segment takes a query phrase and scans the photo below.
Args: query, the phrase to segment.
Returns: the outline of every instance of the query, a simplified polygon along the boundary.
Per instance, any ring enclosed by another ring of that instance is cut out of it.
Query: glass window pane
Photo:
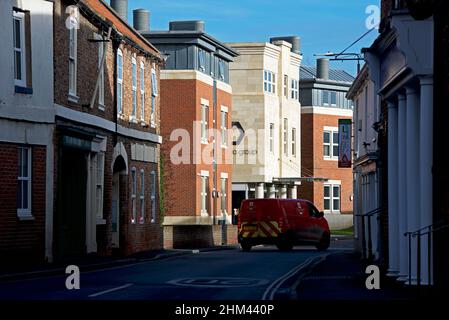
[[[330,197],[330,187],[328,186],[324,186],[324,197],[328,197],[326,198]]]
[[[330,133],[326,131],[323,133],[323,142],[326,143],[330,143]]]
[[[334,132],[333,135],[333,144],[338,144],[339,142],[339,136],[338,132]]]
[[[327,145],[325,145],[323,149],[323,152],[324,156],[330,156],[330,147]]]
[[[22,151],[22,177],[28,177],[28,149],[23,148]]]
[[[339,148],[338,146],[334,146],[333,149],[333,155],[334,157],[338,157],[339,155]]]
[[[331,103],[332,105],[336,105],[337,97],[337,96],[336,92],[331,92]]]
[[[324,210],[330,210],[330,200],[328,199],[324,199]]]
[[[329,95],[328,97],[329,92],[327,91],[323,91],[323,104],[329,104]]]
[[[334,201],[333,199],[333,210],[337,211],[340,210],[340,201],[339,199],[335,199]]]
[[[22,182],[22,208],[24,209],[28,209],[28,185],[29,181],[25,180],[23,181]]]
[[[21,48],[21,24],[20,20],[16,19],[14,19],[14,42],[15,40],[14,47],[17,48]]]
[[[22,53],[19,51],[15,51],[15,79],[20,80],[22,80]]]
[[[339,198],[340,196],[340,187],[336,186],[334,186],[333,189],[333,197],[335,198]]]

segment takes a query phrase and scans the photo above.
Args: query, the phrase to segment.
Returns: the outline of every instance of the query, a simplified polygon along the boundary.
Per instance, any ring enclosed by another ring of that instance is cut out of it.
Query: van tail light
[[[278,223],[279,225],[280,230],[283,232],[284,232],[284,229],[287,224],[287,222],[285,217],[281,216],[279,219]]]

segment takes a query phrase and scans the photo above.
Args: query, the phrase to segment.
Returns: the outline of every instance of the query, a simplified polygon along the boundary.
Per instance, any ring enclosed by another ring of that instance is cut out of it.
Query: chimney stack
[[[121,18],[125,21],[127,21],[128,15],[128,0],[111,0],[110,5],[111,3],[111,6]]]
[[[329,59],[325,58],[319,58],[321,59],[317,59],[317,66],[316,77],[319,79],[328,80],[329,78]]]
[[[279,40],[285,41],[291,44],[292,46],[292,47],[291,51],[295,53],[300,54],[300,38],[297,36],[285,36],[283,37],[276,37],[270,38],[270,43],[274,43],[276,41],[281,41]]]
[[[133,10],[133,28],[140,32],[150,30],[150,13],[148,10],[144,9],[137,9]]]

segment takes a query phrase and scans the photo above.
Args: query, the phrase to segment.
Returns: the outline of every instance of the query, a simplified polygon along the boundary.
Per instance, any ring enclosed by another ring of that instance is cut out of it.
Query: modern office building
[[[238,133],[235,140],[234,153],[234,176],[232,181],[233,209],[239,209],[241,201],[248,198],[296,198],[301,175],[301,148],[300,144],[301,120],[299,97],[299,70],[302,59],[299,49],[299,37],[293,37],[271,38],[269,43],[229,43],[229,45],[240,54],[230,66],[230,77],[233,88],[233,110],[232,119],[233,125]]]
[[[342,70],[330,69],[328,59],[317,59],[317,67],[302,66],[299,87],[299,93],[301,104],[301,154],[303,177],[309,177],[302,184],[299,190],[300,196],[313,202],[319,210],[324,212],[333,228],[342,228],[352,226],[352,216],[335,217],[336,215],[353,213],[353,195],[352,168],[339,168],[339,119],[345,119],[352,120],[353,114],[353,103],[346,98],[346,94],[354,79],[351,75]]]
[[[163,31],[141,30],[140,32],[166,56],[165,66],[161,72],[161,130],[164,141],[162,152],[163,157],[164,187],[164,237],[165,247],[198,247],[237,242],[236,227],[231,225],[231,182],[233,178],[232,156],[228,157],[232,149],[232,142],[228,137],[231,129],[232,101],[232,88],[229,82],[229,64],[238,54],[233,49],[206,33],[203,21],[175,21],[169,23],[169,30]]]

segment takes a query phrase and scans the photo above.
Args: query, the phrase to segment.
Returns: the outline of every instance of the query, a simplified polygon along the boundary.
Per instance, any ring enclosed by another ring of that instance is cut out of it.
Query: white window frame
[[[26,64],[26,56],[25,21],[25,15],[23,12],[19,12],[13,11],[13,39],[14,61],[14,82],[16,86],[25,87],[27,83],[26,74],[27,67]],[[16,27],[15,21],[19,21],[20,43],[20,48],[15,46],[16,36],[16,30],[15,25]],[[21,70],[20,75],[21,80],[16,77],[17,72],[16,68],[17,64],[16,59],[16,53],[20,53],[20,66]]]
[[[151,223],[155,223],[156,221],[156,186],[157,188],[156,179],[156,173],[154,170],[150,172],[150,191],[151,211]]]
[[[284,95],[288,100],[289,94],[289,79],[288,75],[284,75],[284,80],[283,87],[284,91]]]
[[[145,122],[145,65],[143,61],[141,61],[140,64],[140,98],[141,117],[141,121]]]
[[[283,123],[283,152],[284,156],[288,156],[288,120],[287,118],[284,118]]]
[[[266,93],[270,93],[275,94],[276,92],[276,76],[274,72],[268,70],[264,70],[263,76],[264,82],[264,92]]]
[[[201,105],[201,143],[204,144],[208,144],[208,127],[209,109],[209,105],[204,102],[202,102]]]
[[[119,115],[123,115],[123,69],[124,63],[122,50],[118,49],[117,54],[117,112]]]
[[[228,144],[228,139],[227,134],[228,134],[227,130],[228,124],[228,110],[226,107],[222,107],[221,110],[220,115],[220,119],[221,139],[221,145],[223,148],[227,148]]]
[[[328,181],[330,182],[324,184],[323,187],[323,211],[326,213],[332,213],[336,214],[341,213],[341,181]],[[338,188],[339,193],[338,196],[334,196],[334,188]],[[325,195],[325,188],[329,188],[329,195],[327,198]],[[325,200],[329,200],[329,207],[327,210],[325,207]],[[338,202],[338,209],[335,209],[334,202],[336,199]]]
[[[104,37],[100,34],[94,33],[94,38],[99,41],[100,41],[98,47],[98,69],[100,77],[99,85],[98,90],[98,106],[100,110],[104,110],[105,108],[104,95],[104,80],[105,82],[104,66],[104,64],[102,68],[101,64],[103,55],[106,49],[106,46],[104,41]]]
[[[292,79],[291,82],[291,98],[298,101],[299,99],[299,81],[295,79]]]
[[[200,193],[201,205],[201,215],[203,216],[207,216],[209,215],[208,210],[208,186],[209,172],[201,172],[200,176],[201,178],[201,189]]]
[[[338,128],[336,127],[324,127],[323,130],[323,156],[324,160],[328,160],[337,161],[339,156],[337,151],[337,154],[334,154],[334,147],[339,147],[339,141],[334,141],[334,134],[338,134]],[[330,136],[329,143],[325,143],[324,140],[324,134],[328,132]],[[325,155],[324,153],[324,149],[325,145],[329,147],[329,155]]]
[[[131,170],[131,185],[132,183],[131,190],[131,197],[132,211],[131,224],[136,224],[137,222],[137,210],[136,206],[137,180],[137,172],[135,167],[134,166]]]
[[[78,31],[76,27],[69,28],[69,87],[69,99],[74,100],[76,103],[78,99],[77,94],[77,62],[78,58],[77,51],[77,45]],[[73,67],[73,74],[71,71]]]
[[[156,102],[156,98],[158,95],[158,85],[157,80],[156,71],[153,67],[151,70],[151,85],[152,91],[151,110],[151,117],[150,122],[152,127],[155,127],[156,123],[155,122]]]
[[[291,146],[292,150],[291,153],[293,157],[297,157],[296,146],[297,137],[296,128],[292,128]]]
[[[20,161],[21,157],[18,155],[18,168],[17,183],[19,184],[23,181],[27,181],[27,189],[28,197],[26,205],[26,208],[20,207],[17,208],[17,216],[20,218],[32,218],[32,148],[24,146],[18,148],[18,152],[21,153],[25,150],[27,151],[27,176],[20,175],[20,168],[22,168],[22,164]],[[23,199],[21,199],[22,204],[23,206]]]
[[[132,75],[131,79],[132,85],[132,108],[131,112],[130,121],[135,121],[137,113],[137,62],[135,57],[132,57],[131,75]]]
[[[270,123],[269,130],[269,147],[270,153],[274,154],[274,139],[275,125],[274,123]]]
[[[223,174],[223,172],[220,179],[221,199],[221,212],[223,215],[227,215],[228,213],[228,199],[227,195],[228,183],[228,178],[227,174]],[[224,182],[224,186],[223,184]]]
[[[140,180],[141,178],[140,185],[140,192],[139,201],[140,207],[139,224],[144,224],[145,222],[145,173],[144,169],[141,169],[140,172]]]

